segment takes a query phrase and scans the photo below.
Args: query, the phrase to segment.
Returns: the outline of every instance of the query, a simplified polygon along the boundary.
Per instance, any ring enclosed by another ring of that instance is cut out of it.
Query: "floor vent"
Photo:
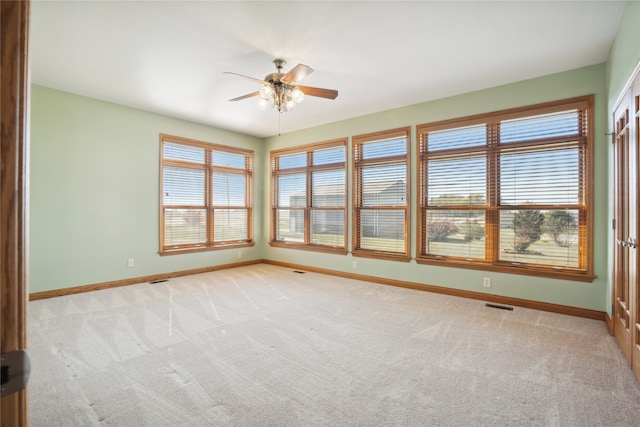
[[[501,305],[489,303],[485,303],[486,307],[494,308],[499,309],[505,310],[512,311],[515,309],[512,307]]]
[[[294,270],[292,271],[295,273],[302,274],[306,274],[305,273],[304,271]]]
[[[153,284],[160,283],[168,281],[168,279],[162,279],[160,280],[151,281],[148,283]]]

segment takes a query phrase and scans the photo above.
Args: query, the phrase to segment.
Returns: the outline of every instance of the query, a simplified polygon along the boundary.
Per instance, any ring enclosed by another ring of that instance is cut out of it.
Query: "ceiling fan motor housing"
[[[284,73],[276,72],[277,73],[272,73],[265,76],[264,81],[274,85],[281,85],[283,84],[281,80],[282,78],[285,74]]]
[[[277,72],[268,74],[265,78],[265,82],[269,82],[273,85],[277,85],[282,84],[282,78],[286,75],[281,71],[286,63],[286,61],[282,59],[275,59],[273,62],[277,69]]]

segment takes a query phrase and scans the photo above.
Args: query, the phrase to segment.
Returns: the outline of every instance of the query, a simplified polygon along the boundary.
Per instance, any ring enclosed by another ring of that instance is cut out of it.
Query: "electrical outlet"
[[[130,258],[129,260],[128,258],[128,267],[130,268],[134,267],[134,259]]]
[[[488,288],[492,287],[491,286],[491,279],[487,277],[483,278],[483,287]]]
[[[357,261],[353,261],[352,263],[352,267],[353,269],[357,269],[358,268],[358,264]]]
[[[242,258],[242,252],[238,251],[237,254],[237,258],[240,259]]]

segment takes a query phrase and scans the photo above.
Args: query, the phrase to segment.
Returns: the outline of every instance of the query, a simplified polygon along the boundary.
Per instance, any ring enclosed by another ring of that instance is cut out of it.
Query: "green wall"
[[[159,256],[159,134],[163,133],[256,150],[256,175],[268,173],[262,168],[264,151],[261,139],[138,110],[34,85],[31,92],[30,233],[29,256],[29,274],[30,292],[36,292],[237,262],[237,252],[242,252],[242,261],[263,258],[259,247],[211,251],[205,253]],[[255,212],[263,212],[261,188],[256,188]],[[263,233],[261,221],[255,220],[255,232],[259,239]],[[129,258],[136,260],[133,269],[126,266]]]
[[[628,2],[618,29],[617,34],[611,49],[607,64],[607,84],[609,100],[609,107],[608,111],[613,111],[614,105],[616,101],[630,77],[634,69],[640,61],[640,0],[633,0]]]
[[[604,295],[608,286],[607,277],[607,204],[600,202],[608,199],[607,178],[608,170],[606,159],[608,144],[604,134],[606,130],[607,104],[605,80],[605,64],[593,66],[457,96],[347,120],[267,139],[267,149],[272,150],[399,127],[408,126],[412,127],[411,244],[411,256],[416,254],[416,149],[415,126],[419,124],[595,93],[595,227],[594,270],[598,278],[590,283],[569,281],[455,268],[420,265],[413,261],[406,263],[328,254],[314,254],[311,258],[308,252],[265,246],[265,257],[274,260],[419,283],[526,299],[604,311],[606,307]],[[268,231],[268,207],[265,201],[265,216],[263,220],[263,229]],[[482,288],[483,277],[491,277],[491,289]],[[358,260],[358,270],[352,270],[352,260]],[[264,193],[268,193],[268,184],[265,179]],[[265,157],[264,169],[268,168],[268,158]]]

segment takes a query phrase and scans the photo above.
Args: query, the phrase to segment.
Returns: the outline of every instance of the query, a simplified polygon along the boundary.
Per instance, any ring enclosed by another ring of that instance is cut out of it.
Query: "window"
[[[418,262],[589,281],[593,279],[592,261],[592,133],[593,97],[589,96],[518,109],[418,126],[419,150],[419,229]]]
[[[289,149],[271,152],[271,245],[345,253],[346,227],[346,138]]]
[[[253,151],[218,145],[161,134],[161,172],[160,255],[208,250],[236,246],[253,246],[252,220]]]
[[[410,127],[353,137],[353,189],[353,255],[388,259],[409,261],[409,244],[408,237],[410,208],[408,200],[409,190],[409,177]]]

